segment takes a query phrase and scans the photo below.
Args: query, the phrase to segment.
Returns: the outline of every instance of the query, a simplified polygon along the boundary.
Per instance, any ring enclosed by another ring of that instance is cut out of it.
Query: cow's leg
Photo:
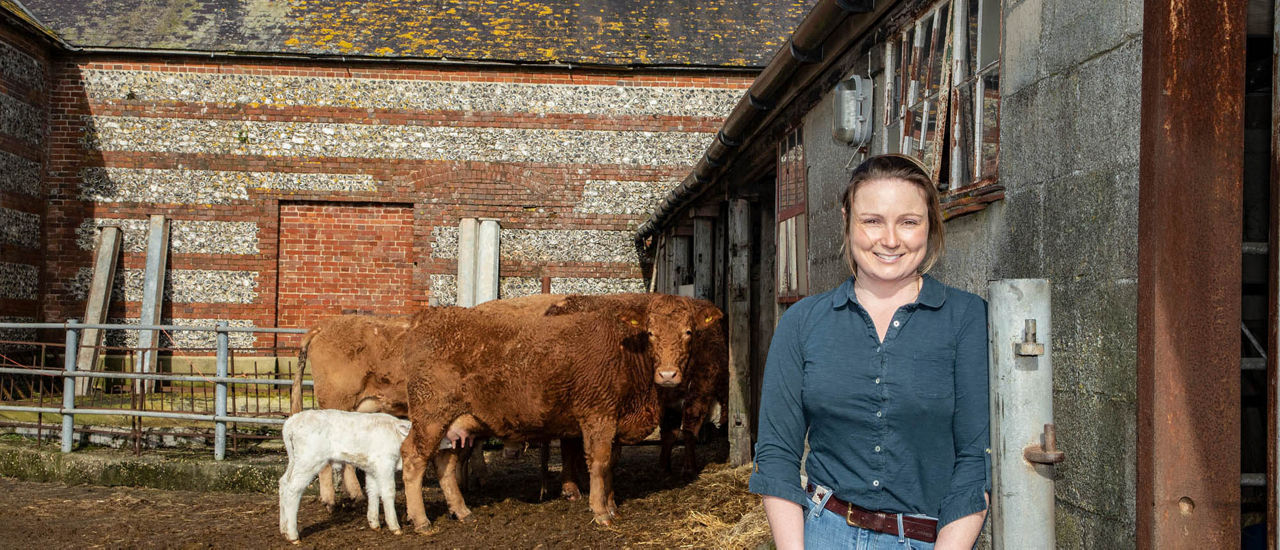
[[[284,533],[287,539],[296,544],[299,540],[297,516],[302,494],[307,486],[320,470],[327,462],[291,463],[284,476],[280,481],[280,505],[282,513],[284,526]]]
[[[435,462],[440,485],[449,509],[459,521],[467,522],[475,521],[466,505],[458,485],[458,470],[460,463],[460,450],[452,450],[440,450],[435,457]]]
[[[369,496],[367,500],[367,511],[366,515],[368,523],[371,529],[375,530],[379,530],[381,526],[379,520],[379,501],[377,497],[380,493],[380,489],[378,477],[371,471],[366,471],[365,481]]]
[[[562,467],[561,481],[562,485],[562,497],[570,501],[575,501],[582,497],[579,484],[581,476],[587,471],[582,439],[576,438],[560,439]]]
[[[539,501],[544,500],[550,483],[549,465],[550,451],[550,445],[549,440],[539,443],[539,455],[540,467],[539,471],[540,477],[540,490]]]
[[[665,474],[672,474],[672,466],[671,462],[672,448],[674,447],[675,431],[668,429],[660,429],[660,440],[661,444],[659,462],[660,466]]]
[[[612,447],[611,456],[611,466],[605,473],[605,491],[607,503],[606,504],[609,514],[615,518],[619,517],[614,498],[613,483],[613,466],[619,462],[621,450],[621,444],[615,442]]]
[[[483,488],[488,475],[487,466],[483,449],[482,443],[476,441],[471,448],[467,469],[467,473],[471,476],[475,478],[477,488]]]
[[[331,465],[326,463],[320,471],[318,481],[320,501],[329,512],[333,512],[336,505],[336,498],[334,478],[334,473]]]
[[[613,442],[616,430],[615,423],[602,419],[593,419],[582,424],[583,440],[590,476],[590,490],[589,501],[596,522],[607,526],[612,524],[612,517],[608,505],[608,484],[607,477],[611,469],[613,456]]]
[[[373,473],[379,480],[377,493],[370,489],[369,496],[370,501],[377,499],[381,501],[387,526],[393,534],[398,535],[402,534],[402,530],[397,518],[395,507],[395,484],[394,480],[395,472],[394,467],[384,468],[380,467]],[[366,471],[366,479],[370,478],[370,473]]]
[[[681,472],[682,476],[687,478],[696,475],[697,471],[696,446],[697,440],[697,435],[687,430],[681,430],[684,440],[684,445],[685,451],[683,472]]]
[[[431,524],[426,515],[422,492],[422,483],[429,455],[424,452],[434,449],[443,433],[443,425],[437,423],[431,427],[414,425],[401,446],[402,464],[402,477],[404,482],[406,498],[407,516],[418,532],[426,532],[430,530]],[[432,441],[427,437],[433,437],[436,444],[426,447],[423,441]],[[421,435],[427,431],[432,431],[432,436]]]

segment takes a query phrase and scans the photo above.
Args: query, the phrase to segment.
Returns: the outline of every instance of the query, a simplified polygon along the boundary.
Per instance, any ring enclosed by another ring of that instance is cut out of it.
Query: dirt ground
[[[401,536],[368,528],[363,504],[347,505],[330,515],[313,496],[304,497],[298,520],[304,548],[672,548],[755,547],[767,538],[757,497],[744,492],[749,467],[726,469],[727,446],[722,441],[699,446],[700,475],[688,479],[663,474],[657,463],[658,446],[626,447],[614,475],[620,518],[613,527],[596,526],[585,501],[568,502],[553,494],[541,501],[537,451],[527,452],[518,460],[501,459],[501,451],[493,451],[487,484],[465,494],[476,521],[464,524],[446,517],[444,501],[433,479],[425,482],[427,511],[438,531],[419,535],[410,528]],[[74,486],[0,479],[0,548],[292,548],[279,532],[276,494],[205,493],[126,487]],[[397,516],[406,521],[403,491],[397,495]],[[558,452],[552,452],[552,469],[558,471]]]

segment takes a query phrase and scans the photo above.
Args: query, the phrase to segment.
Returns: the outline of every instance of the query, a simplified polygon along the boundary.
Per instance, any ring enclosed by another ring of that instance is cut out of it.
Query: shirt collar
[[[915,302],[923,306],[936,309],[942,306],[946,298],[945,286],[927,273],[922,276],[923,281],[921,289]],[[832,293],[832,307],[837,309],[851,302],[858,303],[854,287],[854,277],[850,276]]]

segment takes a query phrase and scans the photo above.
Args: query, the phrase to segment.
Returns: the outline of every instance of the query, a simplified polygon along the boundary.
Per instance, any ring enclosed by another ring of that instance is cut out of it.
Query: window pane
[[[974,101],[974,91],[977,84],[975,80],[956,89],[951,107],[951,144],[949,189],[957,189],[968,185],[973,182],[974,150],[974,134],[975,130],[973,117]]]
[[[903,153],[916,156],[919,156],[924,138],[922,133],[924,121],[924,103],[920,103],[909,110],[908,125],[908,138],[905,143]]]
[[[901,121],[896,121],[887,127],[884,144],[884,153],[896,153],[901,152]]]
[[[937,94],[943,82],[944,71],[947,39],[950,33],[950,26],[948,22],[948,13],[949,7],[946,3],[939,8],[934,19],[934,27],[933,38],[929,52],[930,58],[928,83],[929,82],[928,92],[930,96]]]
[[[999,110],[1000,105],[999,88],[999,69],[998,65],[982,75],[982,123],[980,173],[981,177],[994,177],[998,175]]]
[[[925,17],[920,23],[918,27],[920,46],[916,54],[916,59],[915,63],[916,67],[915,76],[916,80],[920,82],[919,93],[919,98],[928,95],[928,80],[929,56],[932,51],[933,43],[933,18],[932,14]]]
[[[969,0],[968,4],[966,30],[967,28],[967,35],[966,66],[965,75],[971,77],[976,74],[978,67],[976,63],[978,52],[979,9],[982,4],[983,0]]]
[[[982,5],[981,9],[980,44],[979,49],[980,57],[978,65],[979,69],[985,67],[998,60],[1001,25],[1000,0],[980,0]]]

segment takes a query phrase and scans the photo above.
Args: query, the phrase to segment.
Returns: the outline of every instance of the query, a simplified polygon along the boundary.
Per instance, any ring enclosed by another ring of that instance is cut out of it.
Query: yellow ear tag
[[[629,321],[631,325],[636,326],[638,326],[638,321],[633,319]]]
[[[704,322],[709,324],[710,323],[713,321],[713,317],[709,316],[705,319],[705,321]]]

